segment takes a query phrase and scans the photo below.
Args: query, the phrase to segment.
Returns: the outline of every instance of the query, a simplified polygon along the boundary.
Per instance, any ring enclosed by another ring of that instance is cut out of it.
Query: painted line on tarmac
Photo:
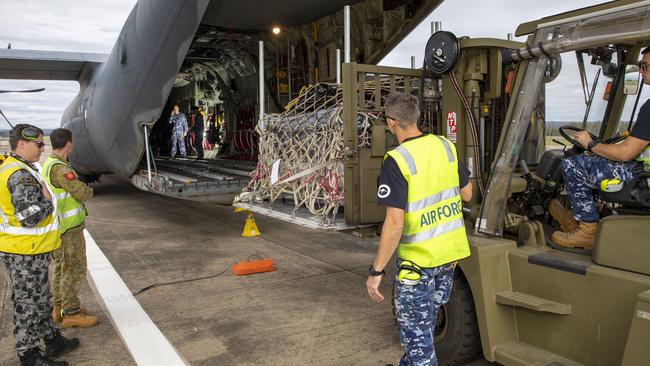
[[[129,350],[133,358],[138,365],[149,366],[167,365],[165,366],[190,365],[177,351],[154,323],[134,297],[112,265],[93,239],[87,230],[83,230],[86,241],[89,282],[93,291],[100,302],[114,327]]]

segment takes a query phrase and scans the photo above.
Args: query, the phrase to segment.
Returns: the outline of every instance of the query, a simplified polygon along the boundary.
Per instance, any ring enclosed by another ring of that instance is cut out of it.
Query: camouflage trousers
[[[52,302],[54,306],[59,306],[68,314],[74,314],[80,311],[80,301],[78,297],[82,281],[86,278],[87,263],[86,254],[86,246],[85,239],[83,234],[84,224],[65,232],[61,237],[62,241],[60,248],[53,252],[53,266],[51,286],[52,296]]]
[[[180,151],[181,156],[186,157],[187,153],[186,154],[186,149],[185,142],[183,134],[179,131],[174,131],[172,132],[171,141],[171,148],[170,157],[173,158],[176,154],[177,150],[177,146]]]
[[[562,168],[565,185],[569,200],[571,204],[573,215],[579,221],[593,222],[598,221],[600,217],[595,204],[594,195],[594,189],[598,189],[602,180],[615,178],[625,182],[631,181],[634,177],[638,165],[637,161],[623,162],[612,161],[596,155],[576,155],[562,160]]]
[[[423,269],[421,278],[417,284],[413,285],[404,284],[395,279],[395,309],[399,330],[401,344],[405,352],[399,361],[399,366],[434,366],[438,365],[434,347],[434,327],[440,307],[449,301],[453,283],[454,264],[450,263],[435,268]]]
[[[20,255],[5,253],[0,253],[0,257],[5,265],[11,280],[13,309],[13,333],[16,339],[16,350],[19,356],[23,356],[29,351],[39,346],[41,339],[48,339],[54,337],[58,331],[51,318],[52,305],[50,301],[50,294],[48,284],[48,269],[50,262],[50,253],[35,255]]]

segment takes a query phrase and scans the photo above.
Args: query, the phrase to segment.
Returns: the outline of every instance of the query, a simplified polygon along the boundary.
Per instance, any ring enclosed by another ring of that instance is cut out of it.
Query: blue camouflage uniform
[[[178,113],[178,114],[170,116],[169,120],[169,124],[173,125],[171,140],[171,151],[170,156],[172,159],[176,155],[177,149],[177,143],[179,148],[181,156],[186,157],[187,156],[186,151],[184,137],[188,130],[188,126],[187,119],[184,113]]]
[[[399,258],[397,264],[398,268],[394,286],[394,292],[395,314],[398,325],[401,345],[405,352],[399,361],[399,366],[436,366],[438,363],[434,347],[434,329],[440,307],[448,302],[453,286],[454,262],[431,268],[421,268],[421,278],[415,285],[406,284],[398,280],[400,260]],[[385,206],[400,208],[406,207],[407,203],[408,184],[392,157],[388,157],[383,162],[377,186],[386,188],[383,193],[380,188],[378,194],[378,203]],[[458,164],[459,188],[465,187],[469,182],[470,171],[459,160]],[[404,142],[425,136],[421,135],[404,140]]]
[[[38,348],[41,339],[50,340],[58,334],[58,328],[54,325],[51,315],[52,308],[51,297],[48,284],[48,270],[51,260],[51,253],[45,253],[34,255],[25,255],[0,252],[0,260],[4,263],[10,278],[11,291],[11,297],[13,304],[13,333],[16,339],[16,350],[19,357],[25,356],[29,352]],[[22,214],[18,221],[25,227],[31,228],[35,226],[53,211],[52,201],[45,199],[42,194],[38,181],[26,170],[22,169],[17,171],[10,176],[7,184],[16,212]],[[14,156],[21,161],[36,170],[32,164]]]
[[[395,311],[399,328],[400,342],[405,352],[399,361],[399,366],[434,366],[438,365],[434,347],[434,329],[440,307],[448,302],[453,285],[454,262],[433,268],[423,268],[420,281],[413,285],[404,284],[396,279],[395,284]]]
[[[614,161],[595,155],[576,155],[562,160],[562,166],[563,174],[568,197],[570,201],[574,217],[579,221],[592,222],[598,221],[600,217],[594,201],[594,189],[598,189],[602,180],[616,178],[626,183],[632,180],[639,165],[637,161],[620,162]]]
[[[627,183],[631,181],[638,172],[642,171],[642,163],[635,161],[620,162],[607,159],[594,154],[595,155],[578,155],[567,158],[562,161],[562,167],[565,185],[572,209],[573,216],[579,221],[590,222],[596,222],[600,219],[594,200],[594,189],[598,189],[602,180],[615,178]],[[645,141],[650,141],[650,99],[640,107],[636,122],[629,135]]]

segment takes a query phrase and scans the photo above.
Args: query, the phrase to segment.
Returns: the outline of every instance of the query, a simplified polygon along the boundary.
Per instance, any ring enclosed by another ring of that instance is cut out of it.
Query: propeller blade
[[[45,90],[45,88],[37,88],[39,89],[20,90],[0,90],[0,94],[3,93],[32,93],[41,92]]]

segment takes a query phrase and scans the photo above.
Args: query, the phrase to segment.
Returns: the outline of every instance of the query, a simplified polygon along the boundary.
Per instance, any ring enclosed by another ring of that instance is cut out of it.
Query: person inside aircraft
[[[192,118],[193,122],[192,126],[193,140],[193,146],[196,151],[197,160],[203,159],[204,155],[203,147],[204,125],[204,118],[200,107],[197,106],[193,107]]]
[[[184,139],[187,134],[188,130],[188,124],[187,119],[184,113],[180,112],[180,108],[178,104],[174,104],[172,112],[169,119],[169,124],[172,125],[171,146],[170,159],[174,159],[178,148],[180,153],[183,158],[186,158],[187,156],[186,148]]]
[[[565,247],[591,249],[595,238],[596,231],[600,217],[594,199],[593,190],[598,188],[601,181],[608,178],[616,178],[625,183],[629,182],[639,173],[645,169],[650,169],[650,99],[643,104],[637,116],[637,121],[627,138],[621,144],[604,144],[592,139],[588,132],[584,131],[577,132],[573,137],[584,148],[593,154],[589,155],[582,154],[569,157],[562,161],[562,171],[571,207],[570,211],[557,202],[550,202],[549,209],[551,215],[560,223],[562,230],[554,232],[551,237],[554,242]],[[639,64],[639,71],[645,84],[650,84],[650,46],[641,51],[643,56]]]

